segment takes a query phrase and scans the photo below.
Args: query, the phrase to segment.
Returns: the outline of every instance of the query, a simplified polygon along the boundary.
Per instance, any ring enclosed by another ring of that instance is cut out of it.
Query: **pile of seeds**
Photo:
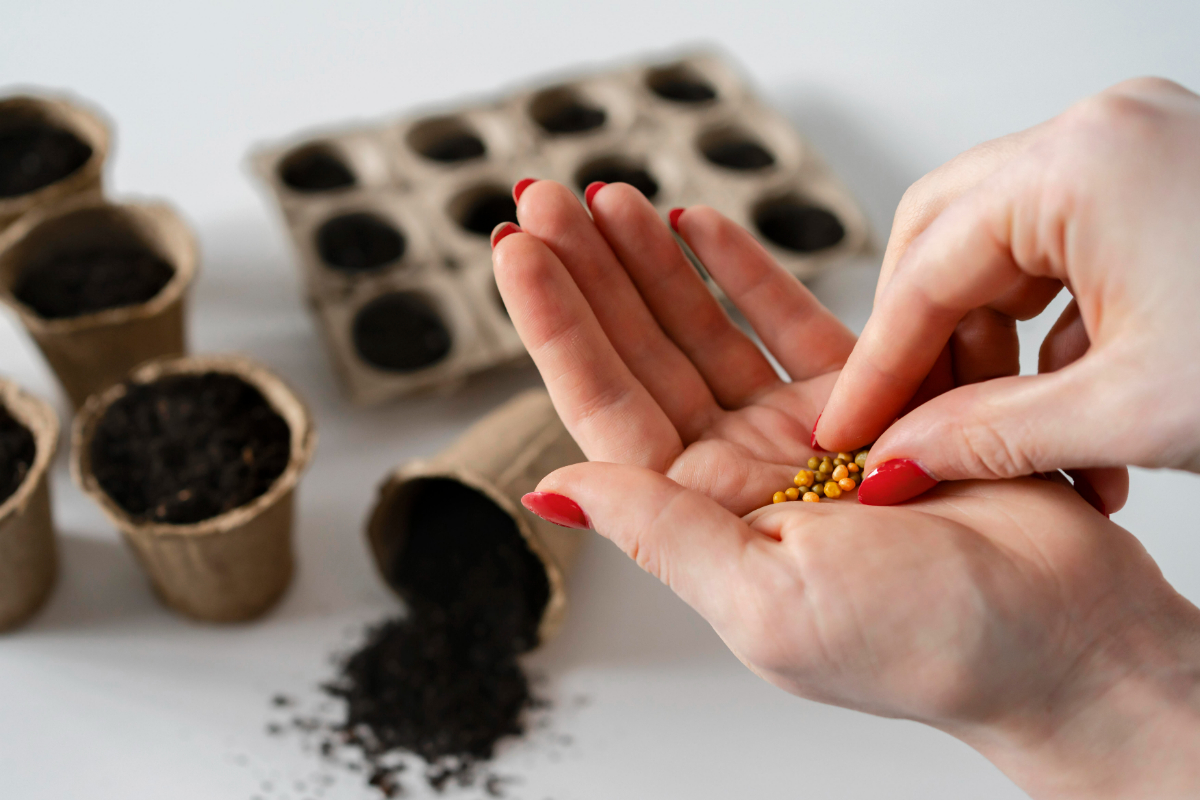
[[[36,457],[36,445],[32,433],[19,422],[12,417],[4,407],[0,405],[0,504],[8,499],[22,484]]]
[[[797,500],[808,502],[819,502],[821,498],[836,499],[856,488],[867,459],[869,448],[865,448],[854,453],[838,452],[834,458],[813,456],[807,461],[807,469],[801,468],[793,479],[795,486],[773,493],[771,503],[778,503]]]

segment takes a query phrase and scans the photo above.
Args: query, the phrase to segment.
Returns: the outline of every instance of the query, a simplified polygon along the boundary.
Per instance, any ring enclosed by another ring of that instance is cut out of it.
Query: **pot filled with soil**
[[[169,206],[159,203],[112,204],[98,198],[81,197],[29,213],[0,236],[0,298],[13,307],[51,365],[74,405],[79,408],[88,396],[117,382],[137,365],[158,357],[182,355],[186,351],[184,301],[198,267],[198,249],[190,229]]]
[[[208,621],[239,621],[257,617],[272,607],[287,589],[293,570],[291,534],[295,488],[313,453],[316,435],[309,411],[289,387],[262,366],[238,356],[198,356],[155,361],[138,368],[125,381],[91,397],[78,414],[72,433],[72,473],[79,486],[92,497],[130,543],[163,603],[189,616]]]
[[[100,196],[102,189],[102,170],[109,151],[110,137],[108,127],[96,113],[75,102],[63,98],[20,95],[0,98],[0,231],[31,209],[54,203],[75,195]]]
[[[0,631],[14,628],[32,616],[47,600],[53,587],[57,571],[57,558],[49,495],[48,472],[57,444],[59,424],[53,409],[45,402],[27,393],[10,381],[0,378]]]
[[[552,638],[562,625],[566,609],[565,577],[586,537],[586,532],[558,527],[526,511],[519,500],[548,473],[562,466],[587,460],[557,416],[547,393],[539,388],[519,395],[472,426],[453,445],[432,459],[413,461],[395,470],[382,485],[368,525],[368,538],[376,566],[387,584],[410,605],[433,604],[444,614],[484,615],[486,626],[506,629],[505,639],[516,643],[517,651],[526,651]]]

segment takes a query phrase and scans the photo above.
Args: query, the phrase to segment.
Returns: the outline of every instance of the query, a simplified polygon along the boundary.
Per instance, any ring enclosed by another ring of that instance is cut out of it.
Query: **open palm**
[[[795,694],[880,714],[924,720],[968,737],[971,727],[1003,715],[1079,702],[1103,686],[1074,689],[1082,664],[1100,663],[1120,674],[1123,632],[1143,618],[1182,604],[1136,539],[1095,511],[1064,483],[1031,479],[947,484],[906,505],[886,508],[862,506],[851,497],[832,502],[765,505],[811,455],[810,431],[854,342],[854,336],[769,257],[747,232],[707,207],[690,208],[677,220],[681,235],[793,380],[782,381],[753,341],[727,317],[649,202],[624,183],[606,186],[594,195],[591,216],[566,187],[545,180],[528,187],[518,201],[522,231],[501,238],[494,253],[501,294],[564,422],[592,462],[558,470],[538,487],[577,500],[593,525],[701,613],[748,667]]]

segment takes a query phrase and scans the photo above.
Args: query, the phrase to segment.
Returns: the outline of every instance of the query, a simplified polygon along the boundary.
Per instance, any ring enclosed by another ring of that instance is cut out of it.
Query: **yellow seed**
[[[839,481],[848,477],[849,473],[848,468],[844,465],[839,465],[832,471],[832,478]]]
[[[814,475],[812,471],[801,469],[794,478],[794,483],[799,487],[803,487],[812,486],[814,479]]]
[[[772,503],[775,504],[781,503],[786,501],[786,494],[782,491],[776,491],[772,496]]]
[[[865,464],[867,460],[868,452],[867,450],[863,450],[856,453],[854,461],[859,467],[861,469],[865,468]]]
[[[808,459],[807,466],[810,470],[816,470],[819,466],[821,461],[818,457],[814,456]]]
[[[804,494],[802,499],[806,502],[819,502],[820,498],[818,494],[814,492],[810,491]]]
[[[860,466],[854,462],[852,462],[846,466],[850,474],[858,474],[861,470]]]
[[[852,454],[845,452],[837,452],[837,458],[842,460],[844,463],[848,463],[854,460],[854,456]]]
[[[799,497],[799,490],[795,487],[790,487],[783,491],[785,495],[788,500],[793,501],[797,500]]]
[[[835,481],[828,481],[824,486],[824,492],[826,497],[833,499],[840,497],[842,493],[841,487]]]
[[[857,484],[853,478],[846,477],[839,480],[838,483],[839,487],[845,492],[853,491]]]

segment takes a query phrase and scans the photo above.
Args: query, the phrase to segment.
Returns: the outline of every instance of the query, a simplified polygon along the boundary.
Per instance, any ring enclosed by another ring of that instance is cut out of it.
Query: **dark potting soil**
[[[760,144],[749,140],[731,140],[716,143],[704,149],[704,155],[710,162],[730,169],[741,170],[756,170],[772,166],[775,162],[774,156]]]
[[[593,182],[616,183],[626,183],[631,185],[649,199],[653,199],[659,191],[658,181],[643,167],[619,162],[605,161],[585,168],[579,173],[577,183],[581,191]]]
[[[460,132],[440,138],[430,144],[421,151],[422,155],[432,160],[446,163],[450,163],[469,160],[481,157],[487,152],[483,141],[476,135],[466,132]]]
[[[19,277],[14,292],[16,298],[45,319],[69,318],[115,308],[136,305],[150,300],[162,290],[175,274],[173,266],[149,250],[134,248],[108,248],[62,253],[25,267]]]
[[[232,375],[212,373],[168,376],[149,384],[134,384],[108,408],[96,427],[90,450],[91,468],[101,488],[134,519],[171,524],[196,523],[241,506],[264,494],[284,471],[290,458],[290,431],[288,425],[255,387]]]
[[[537,629],[551,589],[543,566],[527,545],[510,516],[487,497],[457,481],[431,478],[416,485],[397,537],[397,552],[387,571],[388,582],[404,596],[409,614],[368,628],[365,642],[342,660],[337,677],[322,688],[344,704],[345,716],[328,726],[316,717],[296,716],[292,725],[303,730],[323,729],[317,749],[331,761],[347,747],[362,754],[367,782],[389,798],[402,793],[400,756],[411,753],[426,761],[425,779],[437,792],[449,785],[481,787],[489,796],[501,796],[504,780],[484,767],[501,739],[525,733],[524,711],[538,706],[517,656],[537,644]],[[291,705],[290,698],[272,700],[276,709]],[[283,733],[277,724],[267,732]]]
[[[578,101],[561,104],[537,118],[538,123],[549,133],[557,134],[578,133],[599,128],[605,124],[607,115],[603,109],[587,105]]]
[[[373,214],[361,212],[355,212],[337,216],[324,223],[317,232],[317,246],[323,261],[329,266],[337,270],[347,272],[361,272],[375,269],[402,258],[406,248],[405,238],[393,225]]]
[[[12,416],[4,407],[0,406],[0,505],[16,492],[23,482],[34,462],[36,455],[36,444],[33,434]]]
[[[831,247],[841,241],[845,234],[844,227],[835,215],[825,209],[790,200],[785,200],[764,205],[755,214],[756,225],[765,238],[786,249],[802,253],[808,253]]]
[[[0,197],[14,197],[29,193],[65,178],[83,166],[94,152],[89,145],[71,132],[51,125],[34,123],[22,123],[0,130]]]
[[[350,187],[356,184],[355,176],[339,157],[324,147],[310,147],[295,152],[287,157],[280,166],[280,176],[284,183],[295,190],[306,192],[317,192]]]
[[[358,354],[368,363],[380,369],[397,372],[409,372],[431,366],[445,358],[452,347],[452,337],[437,310],[419,294],[412,292],[393,292],[379,297],[366,304],[357,314],[353,322],[352,338]]]
[[[481,194],[469,204],[460,221],[461,226],[471,232],[484,236],[490,236],[495,227],[504,222],[517,222],[516,204],[509,193],[501,191],[488,191]]]

